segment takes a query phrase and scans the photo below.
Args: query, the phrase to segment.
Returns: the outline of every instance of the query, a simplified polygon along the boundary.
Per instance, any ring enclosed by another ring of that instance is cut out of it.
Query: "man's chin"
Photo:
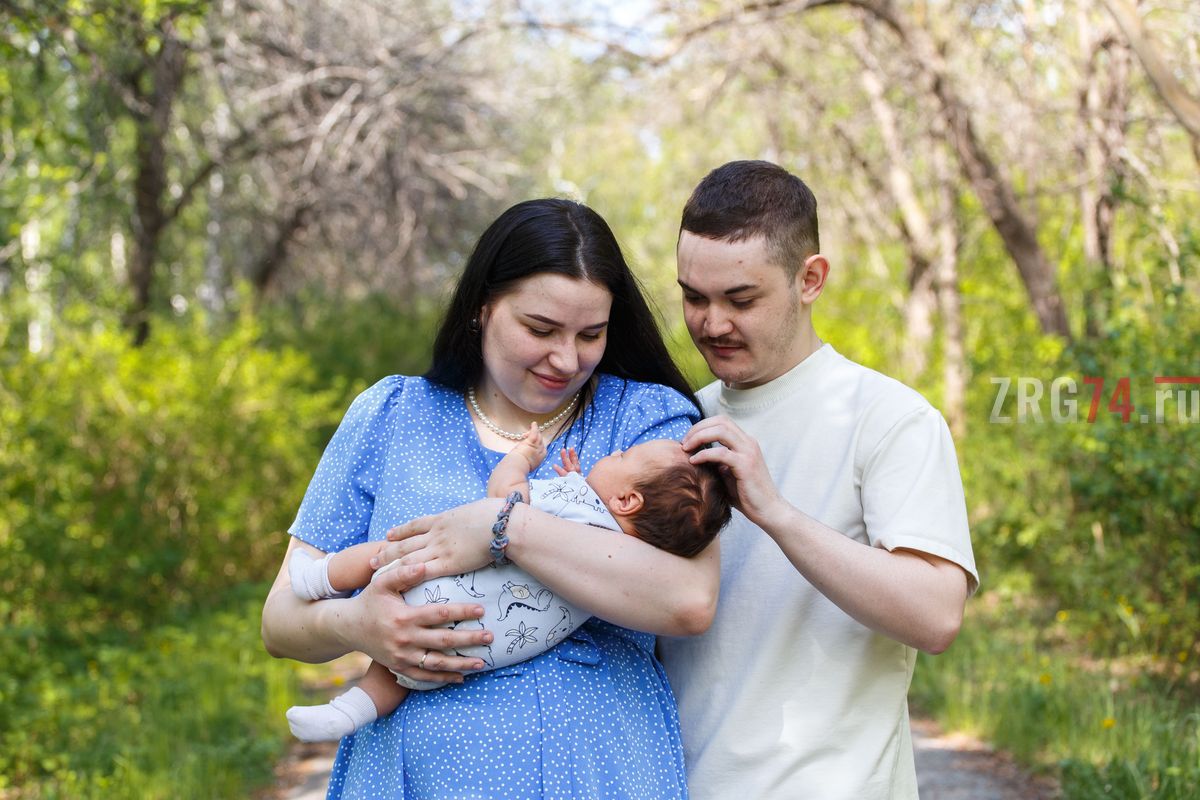
[[[751,373],[745,368],[734,368],[726,360],[706,359],[710,371],[720,382],[734,387],[745,382],[750,379]]]

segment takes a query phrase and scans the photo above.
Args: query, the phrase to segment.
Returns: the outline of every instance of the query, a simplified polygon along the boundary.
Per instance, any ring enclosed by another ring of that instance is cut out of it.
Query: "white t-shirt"
[[[679,707],[692,800],[725,800],[740,797],[756,800],[894,800],[918,797],[907,709],[907,693],[917,651],[869,630],[839,609],[800,575],[769,536],[738,512],[721,536],[721,598],[712,628],[701,637],[660,639],[662,655]],[[960,564],[968,573],[971,592],[978,586],[960,477],[950,433],[942,417],[919,394],[898,382],[846,359],[826,344],[790,371],[764,386],[738,391],[714,382],[699,393],[707,415],[726,414],[758,441],[770,472],[785,499],[808,515],[858,541],[890,550],[899,547],[930,553]]]

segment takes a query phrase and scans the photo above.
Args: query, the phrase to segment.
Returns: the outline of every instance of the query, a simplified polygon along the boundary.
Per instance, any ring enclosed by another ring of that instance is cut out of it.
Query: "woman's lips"
[[[544,375],[534,372],[533,375],[544,387],[552,391],[560,391],[566,388],[569,384],[569,379],[562,379]]]

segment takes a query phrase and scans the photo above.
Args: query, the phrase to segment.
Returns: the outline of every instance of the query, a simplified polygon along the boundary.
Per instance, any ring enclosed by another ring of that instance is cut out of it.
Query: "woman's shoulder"
[[[675,389],[660,384],[627,379],[604,373],[599,375],[593,402],[597,409],[615,412],[626,412],[638,409],[657,415],[678,415],[699,418],[699,412],[691,400]]]
[[[435,405],[446,400],[452,393],[447,389],[420,376],[390,375],[379,380],[359,394],[352,403],[347,416],[364,416],[369,417],[388,416],[400,409]]]

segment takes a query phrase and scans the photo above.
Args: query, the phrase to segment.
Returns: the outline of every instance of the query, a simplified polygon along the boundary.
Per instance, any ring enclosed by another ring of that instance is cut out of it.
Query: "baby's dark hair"
[[[687,462],[673,465],[639,479],[634,488],[643,495],[643,507],[633,516],[632,523],[639,538],[659,548],[684,557],[694,556],[706,547],[731,518],[731,506],[728,491],[714,463],[692,464]]]

